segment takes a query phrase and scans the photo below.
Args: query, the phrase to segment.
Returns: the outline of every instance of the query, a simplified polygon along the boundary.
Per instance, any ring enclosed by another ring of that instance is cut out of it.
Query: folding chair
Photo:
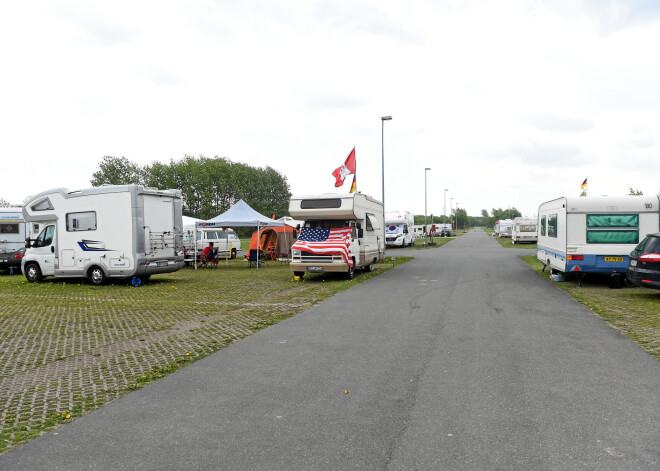
[[[266,260],[264,258],[264,251],[259,250],[250,249],[248,253],[248,268],[262,267],[266,264]]]
[[[216,266],[217,268],[218,262],[218,258],[212,258],[210,255],[211,248],[209,247],[205,247],[201,255],[200,256],[200,266],[203,267]]]

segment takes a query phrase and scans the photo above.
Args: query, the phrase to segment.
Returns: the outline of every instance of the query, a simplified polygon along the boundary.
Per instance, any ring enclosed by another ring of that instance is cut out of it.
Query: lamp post
[[[452,213],[453,209],[453,198],[454,197],[450,198],[450,221],[453,221]],[[452,226],[452,232],[454,228]]]
[[[432,169],[430,168],[425,168],[425,232],[425,246],[428,245],[427,240],[428,229],[427,222],[427,172]]]
[[[444,189],[444,199],[443,210],[443,214],[444,218],[443,219],[443,223],[446,223],[446,193],[448,190],[449,189]]]
[[[387,120],[391,120],[393,116],[381,116],[381,138],[382,160],[382,193],[383,215],[382,223],[383,225],[383,260],[385,256],[386,239],[385,232],[385,201],[384,178],[384,122]]]

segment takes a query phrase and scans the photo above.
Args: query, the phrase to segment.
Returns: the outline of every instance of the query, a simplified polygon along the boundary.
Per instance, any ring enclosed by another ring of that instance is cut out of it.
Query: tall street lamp
[[[448,190],[449,189],[444,189],[444,199],[443,210],[443,214],[444,218],[443,223],[446,223],[446,193]]]
[[[427,244],[427,236],[428,232],[427,221],[427,172],[432,169],[430,168],[425,168],[425,232],[425,247]]]
[[[452,210],[453,212],[453,198],[454,197],[450,198],[450,221],[453,221]],[[452,232],[454,228],[452,226]]]
[[[456,230],[458,230],[457,210],[459,205],[458,201],[455,205],[455,209],[454,213],[455,221]]]
[[[387,120],[391,120],[393,116],[381,116],[381,137],[382,159],[382,194],[383,214],[383,218],[382,222],[383,226],[383,260],[385,256],[386,239],[385,232],[385,201],[384,178],[384,122]]]

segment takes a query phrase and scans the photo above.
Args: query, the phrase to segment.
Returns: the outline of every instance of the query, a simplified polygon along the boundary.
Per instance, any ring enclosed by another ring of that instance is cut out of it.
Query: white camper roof
[[[543,203],[548,209],[557,208],[561,208],[564,204],[568,213],[594,213],[657,212],[659,207],[659,200],[657,195],[648,196],[644,195],[628,195],[624,196],[609,196],[563,197]]]

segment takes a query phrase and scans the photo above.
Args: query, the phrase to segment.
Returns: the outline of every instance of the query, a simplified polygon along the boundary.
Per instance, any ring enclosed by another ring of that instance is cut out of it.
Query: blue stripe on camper
[[[567,259],[566,258],[566,253],[561,251],[554,250],[544,246],[538,245],[537,247],[537,251],[540,250],[544,251],[545,253],[553,255],[563,260]]]
[[[566,260],[566,272],[571,272],[575,271],[575,266],[579,267],[579,271],[590,273],[611,273],[615,272],[620,273],[626,273],[628,265],[628,255],[594,255],[584,254],[584,260]],[[604,260],[606,256],[612,256],[623,257],[623,262],[607,262]]]

